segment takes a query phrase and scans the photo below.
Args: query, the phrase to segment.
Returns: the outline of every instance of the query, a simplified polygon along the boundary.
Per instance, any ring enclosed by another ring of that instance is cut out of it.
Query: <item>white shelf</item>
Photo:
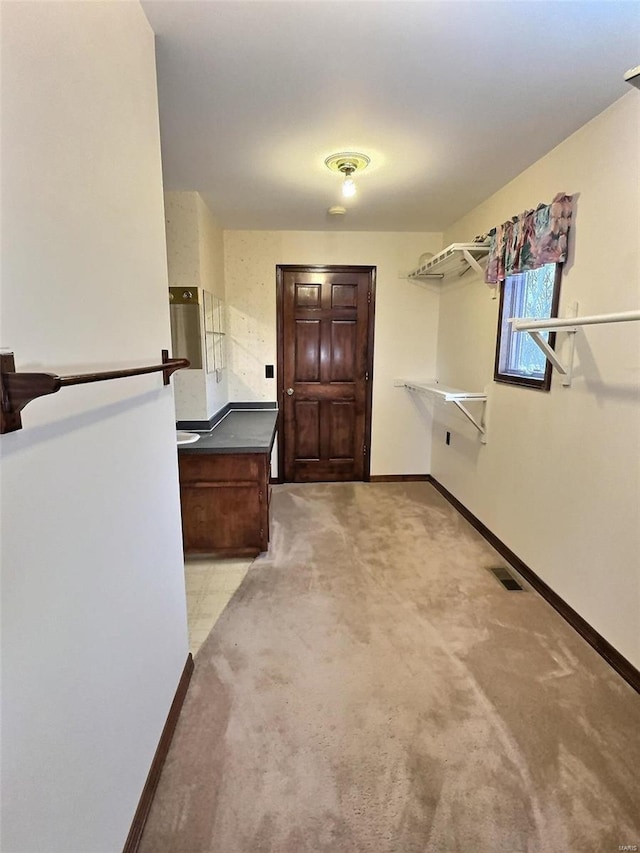
[[[486,429],[482,419],[478,420],[465,406],[465,402],[480,402],[485,404],[487,400],[486,392],[471,392],[446,386],[434,381],[426,382],[418,382],[411,380],[397,380],[396,385],[402,386],[411,391],[428,396],[435,400],[453,403],[479,432],[481,443],[486,444]]]
[[[416,269],[408,274],[408,279],[425,280],[442,280],[445,276],[455,273],[460,277],[471,268],[482,275],[483,269],[478,261],[489,253],[489,242],[486,243],[453,243]]]
[[[469,392],[436,383],[424,382],[416,382],[409,380],[403,380],[403,386],[411,390],[441,398],[448,402],[452,402],[470,400],[486,401],[487,395],[481,392]]]

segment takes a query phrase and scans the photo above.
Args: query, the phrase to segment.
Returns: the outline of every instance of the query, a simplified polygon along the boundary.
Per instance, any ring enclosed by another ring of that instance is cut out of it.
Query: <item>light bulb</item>
[[[342,195],[347,198],[353,197],[356,193],[356,186],[354,181],[352,177],[349,176],[345,178],[342,187]]]

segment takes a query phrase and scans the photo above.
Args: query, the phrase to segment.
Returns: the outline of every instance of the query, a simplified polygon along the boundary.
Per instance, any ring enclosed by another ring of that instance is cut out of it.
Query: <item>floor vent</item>
[[[503,567],[491,568],[489,570],[504,587],[505,588],[510,591],[523,591],[523,587],[510,573],[507,569]]]

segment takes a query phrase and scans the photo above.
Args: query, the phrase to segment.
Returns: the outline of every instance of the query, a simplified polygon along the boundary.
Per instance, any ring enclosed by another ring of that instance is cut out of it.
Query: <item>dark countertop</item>
[[[199,441],[178,447],[178,452],[187,454],[198,453],[271,453],[275,436],[278,413],[275,409],[253,409],[249,410],[232,410],[209,432],[199,432]]]

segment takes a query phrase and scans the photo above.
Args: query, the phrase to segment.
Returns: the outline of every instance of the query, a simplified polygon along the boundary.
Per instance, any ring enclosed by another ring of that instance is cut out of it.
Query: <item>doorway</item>
[[[292,266],[278,265],[277,269],[278,377],[279,428],[278,433],[279,463],[279,480],[286,482],[369,481],[376,267],[369,266]]]

